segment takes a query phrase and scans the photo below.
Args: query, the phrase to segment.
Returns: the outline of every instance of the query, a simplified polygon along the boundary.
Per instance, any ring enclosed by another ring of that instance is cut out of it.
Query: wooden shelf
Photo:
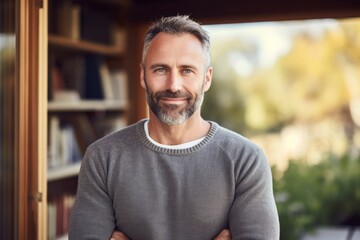
[[[51,169],[48,170],[47,177],[48,181],[52,181],[66,178],[78,175],[80,170],[81,162],[80,162],[67,166]]]
[[[126,7],[131,5],[132,3],[132,1],[130,0],[80,0],[77,2],[87,3],[98,4],[108,6],[121,6]]]
[[[65,37],[53,35],[49,35],[48,38],[49,46],[57,47],[72,50],[87,52],[91,53],[95,53],[108,56],[116,56],[118,57],[124,54],[125,50],[124,49],[119,47],[96,43],[87,41],[70,39]]]
[[[68,101],[70,102],[62,101],[50,101],[48,104],[48,110],[49,112],[60,111],[109,111],[113,110],[118,111],[123,111],[128,109],[128,102],[124,100],[116,100],[112,101],[108,100],[109,101],[101,100],[81,100],[79,101]]]

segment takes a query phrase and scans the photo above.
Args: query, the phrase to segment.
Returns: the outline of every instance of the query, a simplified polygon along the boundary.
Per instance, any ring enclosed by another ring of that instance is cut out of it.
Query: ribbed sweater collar
[[[189,148],[181,149],[170,149],[155,145],[147,138],[144,128],[144,122],[147,120],[143,120],[139,122],[138,122],[136,126],[137,133],[143,144],[154,151],[166,154],[173,155],[178,155],[178,156],[191,154],[198,151],[207,145],[212,139],[219,128],[217,123],[210,121],[211,127],[209,131],[203,140],[199,143]]]

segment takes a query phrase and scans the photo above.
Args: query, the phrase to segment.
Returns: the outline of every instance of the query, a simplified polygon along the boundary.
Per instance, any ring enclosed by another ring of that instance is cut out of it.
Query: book
[[[49,122],[49,137],[50,141],[49,141],[48,162],[48,168],[54,168],[59,166],[60,152],[60,120],[58,116],[51,116]]]
[[[69,147],[69,157],[70,161],[69,163],[71,164],[79,162],[82,159],[83,155],[81,152],[77,139],[75,133],[74,127],[72,126],[70,126],[67,131],[68,135],[68,139],[69,139],[68,143]]]
[[[65,89],[65,83],[63,77],[62,72],[55,58],[53,58],[53,57],[49,59],[48,66],[49,71],[48,72],[48,80],[49,78],[48,85],[48,98],[49,100],[53,100],[54,98],[54,94],[59,91],[61,91]]]
[[[49,202],[47,206],[47,223],[48,235],[48,239],[55,239],[56,237],[56,206],[54,202]]]
[[[128,82],[127,75],[125,71],[121,69],[114,69],[110,70],[108,66],[105,62],[103,62],[100,67],[100,71],[101,81],[103,91],[104,99],[107,100],[112,100],[127,101],[128,97]]]
[[[64,84],[64,89],[69,90],[77,91],[81,99],[85,97],[85,92],[86,70],[87,72],[86,65],[86,60],[83,56],[79,55],[75,55],[75,56],[72,55],[68,57],[63,59],[62,60],[60,69],[62,73],[62,76]]]
[[[61,164],[59,165],[64,166],[69,165],[77,162],[81,160],[82,159],[82,155],[80,151],[79,145],[76,137],[75,134],[74,126],[67,124],[61,129],[62,145],[61,147],[62,151],[61,155],[62,159]]]
[[[71,12],[72,2],[69,0],[64,0],[59,3],[56,8],[56,23],[57,21],[56,28],[56,33],[62,36],[69,37],[70,37],[71,20],[70,16]]]
[[[80,5],[76,4],[73,4],[71,0],[63,0],[58,3],[55,9],[56,21],[57,23],[55,27],[55,33],[65,37],[67,37],[71,39],[76,40],[80,39],[81,29],[81,9]]]
[[[102,87],[103,91],[104,97],[106,100],[114,100],[114,94],[113,90],[112,81],[109,69],[106,63],[104,62],[103,62],[100,67],[100,71]]]
[[[109,116],[105,116],[103,119],[96,121],[95,128],[99,136],[104,136],[108,134],[112,133],[121,129],[127,126],[127,121],[125,117],[126,116],[120,116],[116,114],[115,115]]]
[[[95,141],[98,137],[98,136],[95,129],[86,115],[86,114],[82,113],[78,113],[67,119],[68,122],[72,124],[74,131],[75,136],[80,152],[81,156],[83,156],[88,146]]]
[[[69,229],[68,227],[72,208],[74,204],[75,199],[75,195],[67,194],[57,196],[51,199],[48,203],[48,208],[47,206],[48,211],[47,218],[48,222],[47,226],[48,230],[48,239],[58,239],[58,238],[66,235]]]
[[[100,100],[104,99],[104,97],[101,76],[100,71],[100,67],[103,61],[103,60],[100,56],[93,54],[88,54],[85,58],[85,82],[86,80],[85,87],[85,95],[84,93],[86,99],[96,99]]]
[[[83,6],[81,13],[81,38],[88,41],[100,43],[110,45],[112,44],[111,28],[112,22],[112,16],[108,13],[110,12],[100,11],[94,7],[88,6]]]
[[[70,34],[70,38],[74,40],[78,40],[80,39],[80,35],[81,29],[80,31],[81,19],[81,9],[80,5],[76,4],[73,4],[71,8],[71,23]]]
[[[85,77],[85,61],[84,57],[80,56],[72,56],[59,60],[60,59],[51,58],[49,62],[49,83],[48,87],[49,95],[49,100],[68,101],[78,100],[85,95],[85,89],[84,85]]]
[[[125,101],[129,100],[128,99],[128,80],[126,72],[123,70],[119,69],[117,70],[113,70],[111,73],[111,77],[113,93],[114,99]]]
[[[48,168],[51,169],[63,167],[77,162],[81,160],[83,155],[80,150],[79,144],[77,140],[75,132],[74,127],[68,123],[64,124],[60,122],[59,116],[51,116],[49,122],[50,129],[49,132],[49,136],[50,142],[49,140],[48,163]]]
[[[53,95],[53,100],[57,102],[69,102],[80,101],[80,97],[78,92],[73,90],[58,90],[60,91],[56,91]]]
[[[120,49],[125,49],[127,42],[127,35],[125,29],[115,24],[112,24],[111,29],[112,44]]]
[[[67,165],[70,161],[69,157],[70,155],[70,151],[68,143],[69,139],[67,129],[67,125],[60,130],[60,152],[59,156],[60,155],[58,162],[58,167],[63,167]]]

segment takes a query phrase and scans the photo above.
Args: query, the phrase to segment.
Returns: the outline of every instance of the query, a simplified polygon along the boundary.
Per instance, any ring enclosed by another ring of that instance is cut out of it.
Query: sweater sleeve
[[[229,225],[232,237],[232,240],[279,240],[279,222],[277,210],[273,194],[272,183],[272,178],[270,168],[267,159],[260,149],[257,154],[253,155],[242,165],[237,182],[235,193],[235,198],[229,214]]]
[[[114,212],[112,206],[112,201],[107,192],[106,181],[106,176],[104,167],[100,164],[99,159],[88,149],[83,159],[78,182],[78,188],[75,202],[71,213],[69,237],[70,240],[93,239],[91,240],[100,239],[110,239],[115,227],[115,221]]]

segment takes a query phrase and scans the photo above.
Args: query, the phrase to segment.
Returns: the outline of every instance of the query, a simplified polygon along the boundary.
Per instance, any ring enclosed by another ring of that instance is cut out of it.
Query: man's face
[[[149,45],[144,67],[142,65],[141,78],[141,84],[146,90],[148,104],[153,114],[164,123],[170,125],[174,125],[181,124],[196,113],[196,116],[200,116],[200,107],[202,103],[204,92],[208,90],[211,84],[212,68],[205,69],[205,56],[204,51],[200,42],[196,37],[190,34],[173,34],[159,33],[152,41]]]

